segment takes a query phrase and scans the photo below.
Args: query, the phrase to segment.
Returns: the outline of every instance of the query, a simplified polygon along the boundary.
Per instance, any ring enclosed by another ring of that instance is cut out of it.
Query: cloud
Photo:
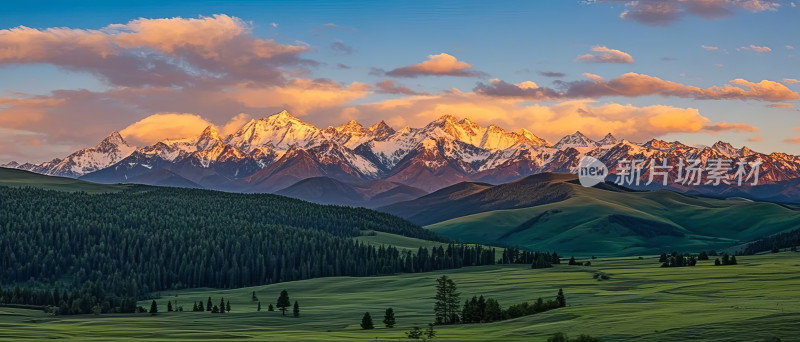
[[[326,79],[294,79],[284,86],[265,88],[252,88],[241,85],[220,99],[231,99],[249,108],[263,108],[286,109],[295,115],[302,116],[321,109],[332,107],[337,107],[348,102],[365,97],[369,92],[370,86],[364,83],[356,82],[346,85]]]
[[[387,76],[398,77],[438,76],[448,76],[471,77],[482,76],[482,73],[474,70],[471,64],[462,61],[458,61],[457,58],[446,53],[442,53],[437,55],[429,55],[428,60],[412,65],[394,69],[385,73]]]
[[[339,54],[346,55],[350,55],[358,51],[354,48],[350,46],[345,44],[341,41],[334,41],[330,46],[331,49],[335,52]]]
[[[785,83],[786,84],[795,84],[800,83],[800,80],[788,78],[784,78],[781,82]]]
[[[240,113],[233,117],[225,124],[219,129],[219,133],[224,136],[230,135],[235,132],[242,127],[251,120],[253,119],[251,115],[244,113]]]
[[[512,129],[526,128],[539,135],[551,140],[556,140],[577,130],[593,136],[601,137],[608,132],[635,141],[643,141],[656,137],[672,133],[712,133],[722,131],[754,131],[745,124],[715,123],[700,114],[697,109],[660,105],[639,107],[627,104],[601,104],[589,99],[563,101],[552,105],[532,104],[523,99],[497,98],[472,92],[466,93],[454,89],[445,93],[394,99],[348,107],[351,115],[358,113],[365,117],[381,117],[396,126],[409,125],[418,127],[445,114],[467,117],[483,125],[495,124]]]
[[[567,76],[565,75],[567,74],[560,72],[556,72],[542,71],[538,71],[537,73],[542,76],[549,77],[558,78]]]
[[[622,51],[608,48],[605,46],[595,46],[591,48],[592,53],[583,55],[578,57],[576,60],[587,63],[615,63],[630,64],[634,63],[633,57],[629,54]]]
[[[753,136],[755,137],[748,138],[747,141],[750,142],[760,142],[764,139],[760,136]]]
[[[793,108],[793,104],[789,103],[777,103],[773,104],[767,105],[767,107],[774,108]]]
[[[715,46],[700,45],[702,46],[700,47],[708,51],[714,51],[719,50],[719,47]]]
[[[494,81],[489,84],[479,83],[474,91],[482,94],[499,97],[523,98],[533,100],[542,100],[607,97],[611,96],[634,97],[657,95],[668,97],[690,98],[704,100],[719,100],[730,99],[770,101],[774,102],[800,99],[800,95],[777,82],[765,80],[757,83],[741,79],[736,79],[723,86],[716,86],[708,88],[701,88],[670,81],[663,80],[657,77],[634,73],[626,73],[619,77],[608,81],[597,75],[591,74],[583,74],[589,80],[568,82],[557,82],[558,90],[546,87],[524,88],[498,80]]]
[[[744,10],[753,13],[777,10],[780,6],[780,0],[639,0],[635,1],[623,0],[597,0],[588,3],[624,3],[626,9],[619,15],[622,19],[653,27],[668,27],[688,15],[695,16],[705,19],[719,19],[735,15],[738,10]]]
[[[379,93],[392,94],[418,95],[425,94],[423,93],[417,92],[407,87],[397,83],[391,80],[385,80],[376,84],[376,87]]]
[[[744,46],[737,48],[737,52],[738,51],[750,50],[758,53],[765,53],[770,52],[773,50],[771,48],[764,46],[757,46],[752,44],[748,46]]]
[[[704,130],[715,133],[726,131],[731,131],[736,133],[751,132],[756,132],[760,129],[751,125],[743,123],[736,123],[718,122],[704,127]]]
[[[323,79],[293,79],[280,86],[260,86],[244,83],[228,86],[222,89],[190,88],[121,88],[98,92],[83,90],[60,90],[44,95],[29,95],[12,98],[0,98],[0,127],[21,130],[32,130],[44,134],[51,143],[75,147],[92,146],[110,133],[155,113],[192,113],[212,122],[221,124],[227,121],[233,113],[272,113],[285,109],[298,116],[307,116],[316,122],[335,123],[336,118],[329,117],[329,109],[339,107],[351,101],[362,98],[370,93],[370,86],[362,83],[343,84]],[[64,156],[60,149],[50,149],[48,153],[39,151],[37,155],[46,156],[50,159]]]
[[[213,125],[210,122],[195,114],[179,113],[160,113],[151,115],[132,124],[120,131],[120,133],[130,144],[139,145],[151,144],[166,139],[179,139],[198,135],[205,128]]]
[[[91,73],[111,85],[137,87],[149,86],[164,87],[249,81],[261,83],[279,84],[285,81],[281,68],[315,65],[313,61],[303,59],[298,56],[309,49],[305,46],[283,45],[268,39],[255,38],[252,34],[250,25],[239,18],[222,15],[209,17],[189,18],[137,19],[124,24],[113,24],[98,30],[62,28],[35,29],[23,26],[0,30],[0,64],[49,64],[69,70]]]
[[[784,143],[796,144],[800,144],[800,137],[794,137],[792,138],[788,138],[783,140]]]

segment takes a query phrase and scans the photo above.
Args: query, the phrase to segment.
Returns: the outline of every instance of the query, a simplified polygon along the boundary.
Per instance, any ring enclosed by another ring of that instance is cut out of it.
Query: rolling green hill
[[[587,333],[606,341],[764,341],[771,336],[794,342],[800,334],[800,298],[796,295],[800,282],[800,253],[787,253],[738,257],[739,265],[715,267],[712,260],[698,262],[696,267],[660,268],[656,259],[614,258],[592,260],[592,267],[560,265],[552,268],[531,270],[528,265],[502,265],[474,267],[430,273],[359,278],[347,277],[324,278],[237,289],[192,289],[162,292],[157,300],[160,314],[112,314],[65,316],[51,316],[41,311],[0,307],[0,340],[17,341],[69,340],[82,341],[373,341],[410,341],[403,333],[414,326],[424,327],[434,319],[433,311],[435,279],[444,273],[455,280],[462,299],[480,294],[497,299],[502,307],[540,297],[551,297],[561,287],[567,298],[567,307],[529,316],[492,323],[438,326],[436,341],[522,341],[543,342],[555,332],[566,332],[572,337]],[[279,311],[270,312],[265,309],[285,288],[292,302],[298,301],[301,309],[300,317],[282,316]],[[223,297],[231,302],[232,311],[223,315],[204,312],[191,312],[192,302],[206,301],[209,296],[217,303]],[[398,326],[386,329],[381,322],[386,307],[393,307]],[[359,323],[364,312],[370,312],[375,323],[374,330],[360,330]],[[166,301],[175,301],[184,307],[185,312],[166,312]],[[610,279],[601,281],[592,278],[598,270],[610,275]],[[252,297],[253,291],[263,306],[259,313]],[[148,308],[151,300],[142,300],[137,304]]]
[[[558,197],[557,201],[519,209],[493,210],[455,218],[426,226],[431,230],[453,239],[469,242],[523,247],[535,250],[552,250],[579,255],[627,255],[650,254],[673,250],[692,251],[722,249],[795,228],[800,226],[800,212],[777,204],[739,200],[714,199],[680,194],[668,191],[635,192],[623,191],[612,188],[586,188],[574,183],[574,177],[550,177],[539,189],[557,189],[551,193],[530,193],[531,198]],[[494,206],[496,201],[488,205],[471,203],[467,211]],[[520,196],[525,192],[511,192],[505,198]],[[474,193],[471,198],[459,200],[463,202],[476,198]]]
[[[0,167],[0,186],[19,187],[30,187],[49,190],[67,191],[72,192],[83,191],[89,193],[107,193],[118,192],[131,187],[131,185],[112,185],[93,183],[65,177],[58,177],[42,175],[27,171]]]

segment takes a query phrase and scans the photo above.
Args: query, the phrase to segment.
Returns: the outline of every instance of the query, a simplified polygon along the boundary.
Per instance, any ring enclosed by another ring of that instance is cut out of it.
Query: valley
[[[437,326],[437,341],[542,341],[558,332],[566,332],[571,336],[587,334],[609,341],[658,341],[691,339],[710,341],[759,341],[774,337],[789,341],[799,334],[800,301],[795,293],[800,284],[800,253],[785,253],[740,257],[738,266],[714,267],[712,261],[702,261],[695,267],[659,268],[656,257],[593,259],[590,267],[561,265],[548,269],[531,270],[528,265],[485,266],[430,273],[358,278],[341,277],[306,280],[229,290],[199,289],[159,292],[159,314],[113,314],[66,316],[50,316],[39,311],[0,307],[0,340],[27,341],[53,339],[92,341],[114,340],[121,341],[285,340],[310,341],[406,341],[404,332],[415,326],[423,327],[433,320],[434,279],[443,274],[454,279],[463,298],[481,294],[497,299],[503,308],[513,303],[551,296],[562,287],[567,299],[567,307],[520,318],[492,323]],[[280,312],[258,311],[251,297],[253,290],[263,306],[273,303],[283,288],[301,305],[300,317],[281,316]],[[205,312],[191,312],[192,302],[206,300],[210,295],[215,301],[221,296],[231,301],[232,311],[222,315]],[[397,326],[387,329],[380,321],[387,306],[396,312]],[[365,311],[372,313],[377,328],[364,331],[358,326]],[[184,307],[184,312],[165,312],[166,301],[175,301]],[[592,274],[599,271],[610,275],[610,280],[594,280]],[[142,300],[139,304],[148,308],[151,300]]]

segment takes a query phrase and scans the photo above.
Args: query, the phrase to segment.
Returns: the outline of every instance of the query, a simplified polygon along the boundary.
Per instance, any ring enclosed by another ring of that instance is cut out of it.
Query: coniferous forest
[[[120,193],[92,195],[25,188],[19,189],[0,187],[0,252],[4,257],[0,262],[0,303],[15,305],[52,306],[60,314],[100,312],[135,312],[136,300],[161,290],[199,287],[234,288],[329,276],[361,276],[421,272],[495,263],[493,249],[450,243],[447,247],[421,248],[417,252],[401,251],[393,247],[376,247],[358,243],[353,238],[366,229],[431,240],[443,241],[434,234],[400,218],[370,210],[336,206],[324,206],[273,195],[232,194],[201,190],[136,186]]]

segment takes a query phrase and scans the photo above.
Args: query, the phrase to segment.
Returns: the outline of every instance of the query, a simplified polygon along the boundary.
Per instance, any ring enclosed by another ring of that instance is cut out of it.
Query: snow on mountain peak
[[[615,145],[616,144],[620,141],[610,133],[607,133],[604,138],[596,143],[600,146]]]
[[[360,132],[365,130],[364,127],[355,120],[350,120],[350,121],[343,125],[336,127],[336,131],[341,132]]]
[[[553,146],[560,149],[562,148],[573,147],[588,147],[595,146],[598,144],[587,137],[579,131],[576,131],[575,133],[565,136],[560,141]]]

